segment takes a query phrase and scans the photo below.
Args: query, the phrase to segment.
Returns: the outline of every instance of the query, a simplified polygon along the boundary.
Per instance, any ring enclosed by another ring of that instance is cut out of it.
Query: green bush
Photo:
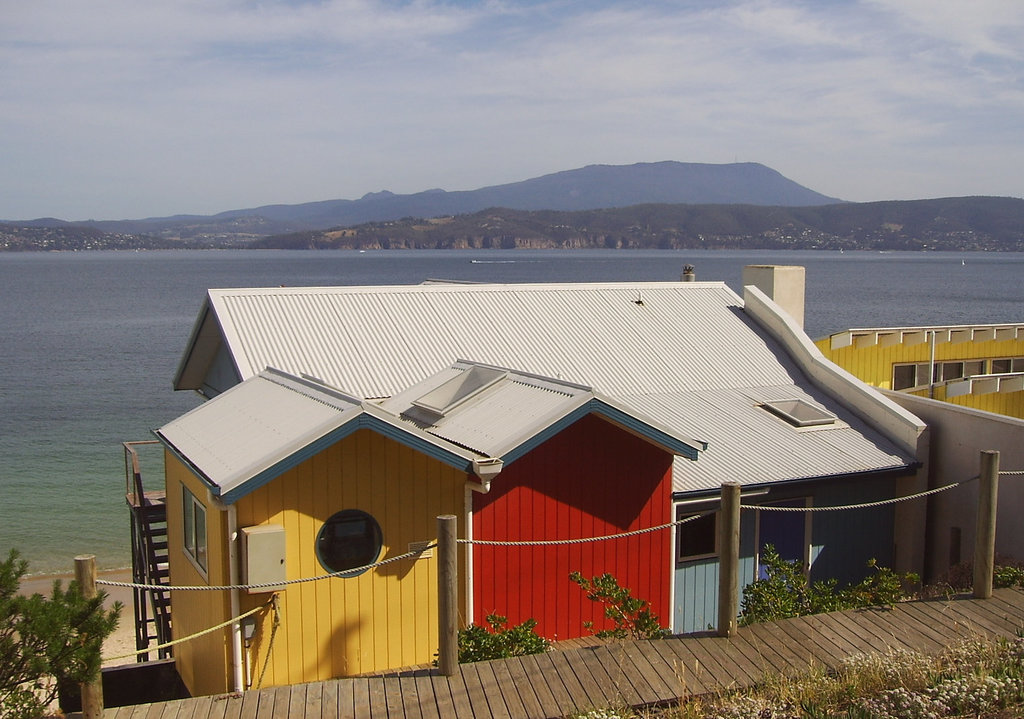
[[[1013,565],[998,565],[994,567],[993,580],[993,586],[997,588],[1002,588],[1017,587],[1024,588],[1024,568]]]
[[[506,628],[507,618],[496,614],[491,614],[486,617],[488,627],[473,624],[458,633],[459,662],[466,663],[542,653],[549,649],[551,642],[535,633],[536,620],[530,618],[517,626]]]
[[[872,606],[890,605],[908,598],[906,588],[917,584],[919,580],[915,573],[899,574],[888,568],[878,566],[873,558],[867,566],[875,571],[858,583],[839,590],[835,579],[813,582],[809,582],[800,563],[783,560],[771,545],[767,545],[760,556],[768,576],[745,586],[741,608],[740,624],[745,625],[826,612]]]
[[[0,563],[0,715],[7,719],[30,719],[42,716],[49,704],[54,700],[59,682],[86,682],[94,680],[100,671],[102,643],[116,628],[121,608],[120,602],[108,611],[103,608],[104,593],[92,599],[83,599],[75,581],[64,591],[59,581],[55,582],[49,599],[37,594],[27,597],[17,593],[28,566],[13,549],[7,560]]]
[[[668,636],[671,632],[661,627],[658,617],[650,611],[648,601],[632,597],[630,589],[620,587],[614,576],[608,573],[587,581],[579,571],[570,573],[570,580],[579,585],[586,593],[587,599],[604,604],[604,615],[614,623],[614,628],[599,631],[594,634],[602,638],[658,639]],[[585,622],[584,627],[592,632],[593,622]]]

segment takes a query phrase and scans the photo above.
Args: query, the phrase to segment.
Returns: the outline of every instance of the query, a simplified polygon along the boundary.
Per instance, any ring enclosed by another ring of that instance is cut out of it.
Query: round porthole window
[[[379,558],[382,547],[382,534],[379,524],[372,516],[362,511],[349,509],[338,512],[330,517],[319,531],[316,541],[316,554],[321,565],[330,572],[339,572],[369,565]],[[362,572],[355,572],[348,576],[355,576]]]

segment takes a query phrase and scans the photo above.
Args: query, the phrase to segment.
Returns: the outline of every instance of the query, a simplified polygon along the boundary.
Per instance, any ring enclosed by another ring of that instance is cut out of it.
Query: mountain
[[[241,240],[300,230],[311,230],[412,217],[428,218],[473,213],[493,206],[521,210],[580,210],[622,207],[645,203],[744,204],[763,206],[815,206],[840,202],[795,183],[774,170],[758,163],[704,164],[667,161],[623,166],[594,165],[513,183],[465,191],[427,190],[419,193],[402,195],[385,191],[366,194],[358,200],[332,200],[291,205],[282,204],[227,211],[210,216],[184,215],[121,221],[89,221],[74,224],[95,227],[107,232],[139,234],[193,241]]]
[[[811,207],[770,207],[747,205],[723,205],[643,204],[629,207],[579,211],[529,211],[494,208],[475,213],[427,220],[415,219],[370,223],[331,230],[302,232],[259,239],[250,247],[282,249],[463,249],[486,248],[730,249],[993,250],[1024,251],[1024,200],[1015,198],[966,197],[924,200],[837,204]]]
[[[776,206],[805,206],[831,204],[839,201],[803,187],[764,165],[749,163],[717,165],[665,161],[622,166],[594,165],[509,184],[486,187],[477,190],[449,192],[437,189],[406,195],[383,192],[370,193],[357,200],[338,200],[292,205],[275,205],[219,213],[216,218],[234,218],[257,215],[272,221],[301,223],[316,228],[343,226],[408,217],[435,217],[470,213],[492,207],[526,210],[579,210],[622,207],[646,203],[716,204],[724,203]]]

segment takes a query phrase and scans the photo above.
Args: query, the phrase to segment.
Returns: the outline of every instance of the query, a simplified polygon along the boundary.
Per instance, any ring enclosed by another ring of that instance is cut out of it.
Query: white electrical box
[[[249,594],[282,591],[286,588],[282,582],[286,581],[285,548],[285,531],[282,525],[271,524],[248,527],[240,529],[242,584],[269,584],[270,586],[247,590]]]

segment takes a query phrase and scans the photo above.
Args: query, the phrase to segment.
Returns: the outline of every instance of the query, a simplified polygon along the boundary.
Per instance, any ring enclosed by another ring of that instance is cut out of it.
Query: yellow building
[[[164,443],[169,559],[172,585],[210,587],[295,580],[353,568],[407,553],[415,543],[436,538],[436,517],[445,513],[464,518],[468,459],[414,430],[381,421],[360,402],[287,376],[267,373],[166,425],[156,432]],[[430,662],[437,640],[436,556],[429,552],[372,571],[254,590],[172,591],[174,638],[186,637],[260,606],[265,608],[241,623],[237,640],[229,627],[184,643],[175,648],[176,666],[192,695],[226,693],[242,686],[294,684]],[[268,602],[276,595],[276,611]]]
[[[985,325],[852,329],[833,334],[815,343],[827,358],[870,385],[950,402],[958,405],[1024,419],[1024,324]]]

